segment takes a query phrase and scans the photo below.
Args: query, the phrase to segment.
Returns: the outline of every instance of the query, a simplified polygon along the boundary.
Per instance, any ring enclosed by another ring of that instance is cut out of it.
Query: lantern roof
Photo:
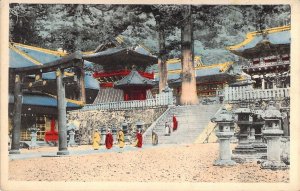
[[[149,88],[153,87],[155,84],[155,82],[147,78],[145,78],[139,74],[139,72],[133,67],[132,71],[126,76],[120,80],[114,83],[114,87],[121,89],[128,87],[133,87],[133,86]]]
[[[271,101],[269,104],[268,108],[265,110],[265,114],[263,116],[264,119],[281,119],[282,117],[282,115],[280,111],[274,106],[274,102]]]
[[[230,113],[227,109],[226,111],[226,108],[222,108],[221,111],[216,114],[211,120],[213,122],[232,122],[234,121],[234,117],[231,112]]]
[[[237,109],[233,112],[237,114],[246,113],[248,114],[253,113],[250,108],[244,108],[242,107]]]

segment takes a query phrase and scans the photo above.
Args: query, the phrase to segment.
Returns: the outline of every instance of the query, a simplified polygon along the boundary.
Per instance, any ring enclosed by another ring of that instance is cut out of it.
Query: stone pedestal
[[[103,145],[105,144],[106,130],[105,126],[104,128],[103,126],[101,129],[101,139],[100,144]]]
[[[264,129],[262,132],[264,137],[267,141],[267,160],[262,162],[261,164],[261,168],[266,169],[285,169],[289,167],[286,164],[281,161],[281,141],[280,139],[283,134],[282,126],[281,122],[282,118],[282,116],[279,110],[278,111],[274,105],[274,102],[271,101],[263,117],[265,121]]]
[[[31,131],[30,135],[31,137],[30,149],[31,148],[35,148],[39,147],[37,144],[37,131]]]
[[[235,161],[244,162],[252,161],[253,159],[257,158],[256,154],[256,150],[254,148],[252,144],[255,140],[255,130],[252,126],[253,121],[252,114],[253,114],[251,110],[245,105],[241,104],[240,108],[239,108],[234,112],[237,116],[237,125],[239,126],[240,130],[238,135],[237,136],[239,141],[237,146],[233,151],[233,158]]]
[[[259,158],[262,158],[266,156],[267,150],[267,146],[265,142],[263,142],[262,130],[264,126],[265,123],[263,119],[264,111],[260,108],[262,108],[259,102],[256,102],[255,104],[254,111],[252,127],[254,128],[255,132],[255,140],[256,141],[252,142],[252,145],[256,151]]]
[[[283,131],[278,129],[268,129],[263,131],[264,137],[266,138],[267,142],[267,160],[262,162],[261,164],[261,168],[266,169],[286,169],[289,167],[284,163],[282,162],[280,157],[281,153],[280,144],[281,144],[280,140],[280,136],[283,135]]]
[[[255,149],[257,154],[259,157],[260,158],[265,157],[267,152],[267,147],[266,143],[263,142],[262,127],[263,129],[264,122],[254,122],[253,126],[255,129],[255,139],[253,143],[252,141],[252,145],[254,149]]]
[[[124,135],[125,143],[129,143],[130,142],[130,138],[131,138],[129,134],[129,124],[125,121],[124,121],[121,126],[122,126],[122,128]]]
[[[236,162],[232,160],[231,159],[230,139],[234,134],[233,132],[217,132],[216,135],[218,137],[219,141],[219,159],[214,162],[214,165],[217,166],[231,166],[236,164]]]
[[[216,132],[216,136],[218,137],[219,143],[219,159],[217,159],[214,163],[215,166],[231,166],[236,164],[235,161],[231,160],[231,156],[230,139],[234,134],[234,119],[231,113],[229,112],[224,108],[219,112],[221,113],[217,113],[213,119],[211,119],[212,122],[216,122],[218,124],[218,128]]]
[[[75,141],[75,133],[72,129],[69,133],[69,141],[68,145],[72,147],[73,146],[77,146],[76,142]]]
[[[254,142],[255,138],[251,140],[251,139],[249,140],[250,135],[249,128],[249,127],[251,124],[247,122],[243,123],[244,122],[237,122],[240,128],[240,132],[238,135],[238,140],[239,140],[238,144],[234,150],[233,151],[233,156],[234,160],[243,162],[250,161],[251,161],[256,158],[256,151],[251,143]]]
[[[112,131],[113,141],[115,145],[118,141],[117,140],[117,130],[114,126],[112,129]]]

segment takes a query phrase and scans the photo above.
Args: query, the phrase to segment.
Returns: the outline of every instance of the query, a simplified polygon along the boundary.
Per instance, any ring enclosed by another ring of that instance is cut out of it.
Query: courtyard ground
[[[102,146],[99,151],[93,151],[91,146],[82,146],[69,148],[71,155],[62,157],[41,157],[41,155],[50,156],[57,151],[57,147],[48,148],[42,148],[31,150],[21,150],[22,154],[16,157],[10,155],[9,168],[9,180],[38,181],[123,181],[148,182],[232,182],[236,183],[241,182],[255,183],[272,182],[289,182],[289,170],[279,170],[277,171],[260,169],[260,166],[256,162],[243,164],[238,164],[232,167],[220,167],[212,165],[214,160],[218,158],[218,143],[210,143],[208,144],[174,145],[165,145],[157,146],[147,145],[141,149],[128,146],[121,151],[117,146],[108,151]]]

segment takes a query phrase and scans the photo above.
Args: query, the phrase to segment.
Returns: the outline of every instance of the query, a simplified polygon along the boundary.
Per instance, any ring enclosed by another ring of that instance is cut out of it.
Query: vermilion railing
[[[94,72],[93,77],[96,78],[100,78],[116,76],[126,76],[132,71],[128,70],[118,70],[120,71],[106,72]],[[154,79],[154,73],[150,73],[141,71],[138,71],[140,75],[146,78],[150,79]]]

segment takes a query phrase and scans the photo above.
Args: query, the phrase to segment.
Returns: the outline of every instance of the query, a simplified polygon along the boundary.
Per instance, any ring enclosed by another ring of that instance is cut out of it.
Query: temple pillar
[[[276,82],[273,82],[273,89],[277,89]]]
[[[262,88],[264,91],[265,87],[265,79],[264,78],[260,79],[262,80]]]
[[[13,123],[12,138],[11,149],[9,152],[9,154],[20,154],[20,138],[21,120],[22,103],[22,99],[21,80],[22,82],[20,75],[16,75],[15,78],[14,97],[14,104]]]
[[[79,100],[83,102],[84,104],[86,101],[86,97],[85,86],[84,79],[85,75],[83,67],[78,67],[76,70],[76,75],[78,80],[77,82],[79,89]]]
[[[57,97],[58,117],[58,124],[59,144],[59,150],[57,153],[57,155],[68,155],[69,153],[68,149],[67,148],[67,135],[66,116],[66,110],[65,91],[65,87],[63,81],[63,69],[62,71],[59,67],[56,72],[57,92]]]

